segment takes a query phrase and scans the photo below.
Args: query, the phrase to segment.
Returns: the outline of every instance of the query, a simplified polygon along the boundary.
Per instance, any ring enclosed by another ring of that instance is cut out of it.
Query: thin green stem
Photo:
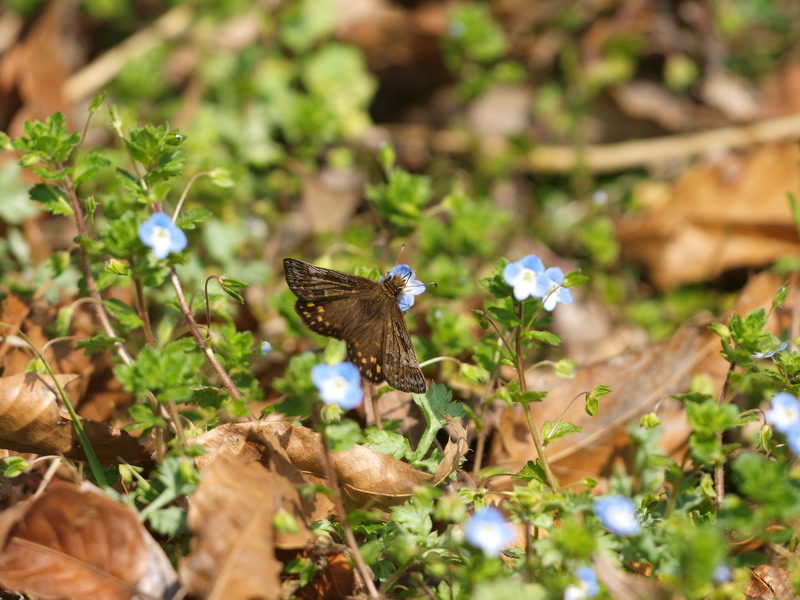
[[[524,402],[523,407],[528,427],[532,437],[537,454],[544,470],[547,481],[552,490],[556,493],[559,489],[555,478],[551,470],[542,441],[535,423],[533,419],[532,410],[530,403]],[[520,391],[523,395],[527,392],[527,386],[523,362],[522,345],[521,341],[523,313],[523,307],[522,303],[518,303],[518,313],[520,324],[516,327],[514,336],[515,340],[516,368],[518,375]]]

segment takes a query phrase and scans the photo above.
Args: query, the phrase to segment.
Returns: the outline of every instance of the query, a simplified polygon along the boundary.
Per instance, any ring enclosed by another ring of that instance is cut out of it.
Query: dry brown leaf
[[[614,564],[605,556],[598,554],[592,560],[594,569],[600,581],[609,593],[610,597],[616,600],[638,600],[646,598],[652,600],[657,600],[669,598],[669,594],[664,590],[659,588],[653,578],[627,572]]]
[[[191,498],[188,519],[189,526],[195,534],[191,553],[180,562],[180,580],[192,593],[209,600],[268,600],[280,597],[282,565],[275,557],[273,516],[283,500],[279,491],[283,483],[282,479],[256,462],[245,463],[241,459],[223,454],[205,472],[200,485]]]
[[[558,378],[550,372],[528,377],[528,389],[549,391],[544,402],[533,405],[534,420],[540,428],[545,421],[552,422],[560,418],[584,428],[581,432],[554,440],[546,449],[554,472],[562,484],[578,481],[584,477],[599,477],[608,474],[615,460],[622,457],[629,444],[626,432],[628,423],[655,409],[665,424],[660,445],[669,455],[684,446],[689,431],[680,402],[667,399],[670,394],[686,391],[690,380],[700,362],[719,350],[719,339],[704,328],[687,326],[669,339],[652,345],[640,351],[577,369],[575,379],[567,380]],[[516,471],[536,455],[521,407],[503,412],[492,446],[489,463]],[[609,385],[613,391],[601,399],[599,416],[591,417],[585,413],[583,398],[573,399],[601,384]]]
[[[755,600],[797,600],[798,597],[793,588],[789,573],[786,569],[765,564],[755,567],[752,571],[752,577],[748,586],[746,594],[748,599]]]
[[[78,29],[68,26],[75,14],[76,3],[65,0],[58,0],[49,2],[24,39],[5,53],[0,62],[0,96],[7,98],[18,96],[21,106],[5,129],[12,136],[20,135],[24,121],[34,119],[43,120],[52,113],[60,111],[69,115],[70,108],[63,94],[64,83],[79,48],[75,38]]]
[[[0,537],[2,548],[0,556],[0,585],[7,589],[24,591],[44,599],[71,599],[101,598],[109,600],[127,600],[137,592],[145,592],[163,598],[168,588],[174,587],[176,576],[159,545],[146,543],[149,536],[132,509],[116,502],[90,485],[77,486],[56,481],[41,495],[0,513]],[[141,585],[143,577],[149,582],[146,586]]]
[[[730,156],[714,165],[697,165],[684,174],[674,187],[671,201],[661,208],[625,218],[618,224],[617,235],[627,256],[646,265],[654,285],[665,288],[715,277],[729,269],[761,267],[781,256],[800,252],[800,244],[787,199],[787,193],[797,193],[800,183],[797,165],[800,158],[800,148],[793,142],[763,146],[746,157]]]
[[[352,564],[348,556],[340,551],[326,556],[324,568],[317,572],[311,581],[306,585],[294,592],[294,596],[303,600],[340,600],[353,597],[355,585],[355,578]]]
[[[346,505],[350,507],[386,507],[403,501],[412,495],[417,486],[425,484],[437,485],[456,468],[459,459],[466,451],[465,430],[461,428],[445,449],[445,464],[435,476],[414,469],[408,464],[365,447],[357,445],[346,451],[333,454],[333,463]],[[296,427],[284,422],[272,422],[254,425],[246,424],[230,424],[219,427],[193,440],[206,448],[207,454],[198,460],[198,467],[205,468],[221,454],[228,453],[257,459],[266,450],[274,453],[279,450],[307,478],[314,482],[324,482],[326,478],[325,458],[319,435],[306,427]],[[261,443],[260,448],[253,442],[259,438]]]
[[[85,459],[85,455],[80,445],[68,414],[58,408],[57,393],[50,378],[29,371],[0,379],[0,448],[21,452],[47,455],[52,454],[63,454],[71,458]],[[138,440],[126,433],[111,428],[104,424],[86,420],[81,421],[101,463],[117,463],[120,458],[132,464],[141,464],[149,459]],[[77,375],[55,375],[63,387],[76,379]]]
[[[361,195],[363,174],[355,169],[349,169],[326,167],[317,173],[304,175],[303,182],[301,204],[305,222],[315,234],[321,232],[332,232],[339,233],[351,219],[362,199]]]

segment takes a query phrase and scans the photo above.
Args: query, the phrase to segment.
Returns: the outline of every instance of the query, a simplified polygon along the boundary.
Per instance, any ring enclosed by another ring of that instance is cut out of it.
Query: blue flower
[[[786,434],[787,444],[792,451],[796,456],[800,456],[800,426],[795,426],[787,431]]]
[[[536,255],[527,255],[518,261],[506,265],[503,271],[503,277],[507,284],[512,287],[515,299],[521,301],[531,296],[543,298],[550,290],[549,285],[543,285],[538,276],[545,272],[544,266],[541,260]]]
[[[588,567],[580,567],[575,571],[579,581],[577,585],[570,585],[565,588],[563,598],[565,600],[582,600],[597,595],[599,591],[599,587],[597,577],[594,571]]]
[[[548,290],[543,296],[543,306],[545,310],[552,311],[559,302],[569,304],[573,302],[571,291],[567,288],[563,286],[565,276],[562,270],[557,267],[550,267],[537,277],[540,285]]]
[[[358,407],[362,403],[363,393],[361,387],[361,378],[358,369],[353,363],[343,362],[334,365],[322,364],[314,366],[311,371],[311,378],[318,391],[323,402],[329,404],[336,404],[347,410]]]
[[[262,356],[266,356],[272,349],[272,348],[271,344],[267,341],[262,341],[260,347],[260,352]]]
[[[767,358],[771,357],[778,352],[785,350],[788,346],[788,342],[783,342],[777,347],[769,351],[765,352],[756,352],[751,356],[756,359]]]
[[[506,520],[500,511],[493,507],[485,507],[475,512],[465,523],[465,536],[468,543],[473,546],[479,548],[488,556],[495,556],[515,539],[515,533],[513,528]]]
[[[604,527],[613,533],[618,535],[631,536],[639,534],[642,529],[636,514],[636,507],[633,501],[626,497],[618,495],[599,497],[594,500],[594,510]]]
[[[398,305],[403,312],[407,311],[413,305],[415,300],[414,296],[418,295],[424,292],[426,288],[422,281],[414,279],[415,273],[408,264],[399,264],[392,268],[388,274],[380,279],[381,282],[398,275],[402,277],[406,280],[403,289],[398,297]]]
[[[774,395],[771,401],[772,407],[765,412],[766,421],[778,431],[788,435],[789,431],[800,428],[800,401],[794,396],[785,392],[781,392]]]
[[[140,240],[151,249],[158,259],[163,259],[171,253],[179,252],[187,246],[187,239],[185,233],[175,225],[171,218],[164,212],[157,212],[140,225],[138,232]]]
[[[713,575],[713,581],[718,585],[732,581],[732,573],[731,568],[727,565],[723,564],[716,568]]]

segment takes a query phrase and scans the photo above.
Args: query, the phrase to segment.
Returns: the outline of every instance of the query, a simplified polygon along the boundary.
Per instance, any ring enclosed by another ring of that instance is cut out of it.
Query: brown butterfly
[[[398,265],[381,282],[320,267],[291,258],[285,258],[283,262],[287,284],[298,298],[294,308],[307,326],[317,333],[343,340],[347,343],[348,359],[358,367],[363,377],[374,383],[387,382],[396,389],[409,392],[425,393],[426,384],[413,348],[398,300],[406,307],[413,303],[413,297],[407,295],[406,285],[413,276],[413,271],[405,265]],[[394,274],[398,270],[403,274]]]

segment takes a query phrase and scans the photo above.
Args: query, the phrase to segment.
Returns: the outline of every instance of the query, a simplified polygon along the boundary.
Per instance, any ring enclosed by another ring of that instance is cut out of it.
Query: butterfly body
[[[426,387],[398,302],[406,284],[406,278],[400,275],[389,276],[381,282],[320,267],[291,258],[284,258],[284,267],[287,284],[297,297],[295,309],[305,324],[314,332],[343,340],[347,343],[348,359],[358,367],[363,377],[374,383],[385,381],[398,390],[420,393],[425,393]]]

